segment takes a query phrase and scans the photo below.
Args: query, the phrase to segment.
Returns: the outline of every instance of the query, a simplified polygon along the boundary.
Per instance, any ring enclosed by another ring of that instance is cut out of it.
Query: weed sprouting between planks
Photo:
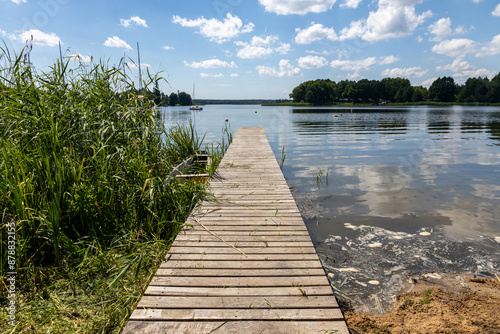
[[[152,269],[160,263],[169,245],[198,201],[207,195],[205,185],[195,182],[165,182],[176,164],[199,151],[204,143],[192,125],[179,125],[166,129],[158,121],[155,108],[150,108],[148,96],[139,95],[123,66],[125,58],[115,67],[103,62],[71,68],[69,59],[64,64],[59,62],[40,74],[25,60],[24,51],[14,55],[5,47],[0,49],[0,151],[0,212],[2,238],[0,242],[0,275],[4,280],[7,260],[6,229],[8,223],[15,222],[17,243],[16,258],[18,277],[17,332],[65,332],[118,332],[153,274]],[[209,149],[213,161],[217,164],[227,147],[226,143]],[[161,78],[149,74],[142,86],[147,87]],[[2,304],[7,300],[3,288],[0,297]],[[0,319],[4,322],[6,314],[2,308]],[[229,139],[232,134],[226,128],[225,136]],[[217,166],[207,166],[212,173]]]

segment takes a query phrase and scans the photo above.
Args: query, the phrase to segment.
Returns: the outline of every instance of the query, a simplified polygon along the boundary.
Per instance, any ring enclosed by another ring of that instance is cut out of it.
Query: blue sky
[[[80,55],[81,61],[88,62],[102,58],[115,65],[124,55],[137,61],[137,41],[140,45],[142,64],[153,72],[163,71],[162,76],[168,81],[160,84],[162,91],[168,93],[179,90],[191,93],[196,83],[196,98],[236,99],[249,98],[287,99],[292,89],[303,81],[326,78],[336,81],[347,79],[381,79],[385,77],[404,77],[410,79],[413,85],[429,86],[437,77],[452,76],[461,84],[468,78],[479,76],[491,78],[500,71],[500,2],[490,0],[202,0],[152,1],[0,0],[0,36],[12,50],[20,51],[28,37],[34,35],[34,45],[31,57],[33,63],[39,68],[52,64],[59,55],[58,43],[61,42],[64,56]],[[139,72],[135,69],[132,74],[136,79]]]

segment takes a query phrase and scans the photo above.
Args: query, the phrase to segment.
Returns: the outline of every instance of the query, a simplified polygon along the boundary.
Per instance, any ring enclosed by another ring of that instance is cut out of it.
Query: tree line
[[[294,88],[290,96],[293,102],[301,102],[315,104],[328,104],[341,102],[362,103],[412,102],[423,102],[427,101],[444,102],[479,102],[500,103],[500,72],[491,81],[487,78],[470,78],[462,85],[457,84],[452,77],[441,77],[435,80],[428,89],[422,86],[412,86],[410,80],[402,78],[385,78],[381,80],[373,80],[363,79],[358,81],[344,80],[337,82],[327,79],[319,79],[304,82]]]

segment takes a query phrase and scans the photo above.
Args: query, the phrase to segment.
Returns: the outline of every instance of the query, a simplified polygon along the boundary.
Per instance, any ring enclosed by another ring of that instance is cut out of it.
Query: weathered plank
[[[217,200],[202,202],[193,212],[176,238],[165,260],[161,265],[125,328],[124,333],[328,333],[349,334],[341,312],[290,190],[261,128],[240,128],[210,183],[210,190]]]
[[[153,334],[176,333],[188,333],[205,334],[218,333],[244,333],[275,334],[328,334],[332,333],[341,334],[350,334],[343,322],[335,321],[313,321],[315,322],[303,321],[299,322],[295,321],[214,321],[207,322],[193,321],[176,322],[168,321],[136,321],[132,320],[128,324],[123,333],[126,334]]]
[[[228,308],[235,309],[258,309],[281,308],[285,309],[296,308],[339,308],[335,299],[328,296],[310,296],[306,297],[286,296],[267,296],[241,297],[237,296],[215,297],[207,297],[149,296],[144,296],[139,303],[138,308],[155,308],[160,309],[192,308],[192,305],[197,305],[197,308],[224,309]]]

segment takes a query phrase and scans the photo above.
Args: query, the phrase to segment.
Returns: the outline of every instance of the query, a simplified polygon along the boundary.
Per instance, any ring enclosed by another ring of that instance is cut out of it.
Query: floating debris
[[[429,236],[432,234],[429,232],[422,232],[420,233],[419,234],[419,235],[424,236]]]
[[[374,285],[378,285],[381,283],[379,281],[375,280],[372,280],[368,281],[368,284]]]

